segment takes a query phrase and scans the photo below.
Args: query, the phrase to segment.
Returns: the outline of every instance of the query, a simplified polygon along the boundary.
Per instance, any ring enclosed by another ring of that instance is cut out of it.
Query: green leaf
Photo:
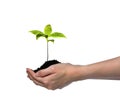
[[[56,38],[60,38],[58,37],[62,38],[66,38],[66,37],[63,33],[57,32],[55,32],[51,34],[50,37]]]
[[[38,38],[43,37],[45,37],[45,34],[37,34],[36,36],[36,40],[38,40]]]
[[[46,25],[44,29],[44,33],[49,36],[52,32],[52,28],[50,24]]]
[[[38,30],[30,30],[32,31],[28,31],[35,35],[39,34],[43,34],[44,33]]]
[[[50,40],[47,41],[49,42],[53,42],[54,44],[54,39],[50,39]]]

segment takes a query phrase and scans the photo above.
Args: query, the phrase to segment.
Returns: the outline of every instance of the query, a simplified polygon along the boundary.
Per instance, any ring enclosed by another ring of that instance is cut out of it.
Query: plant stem
[[[47,40],[47,62],[49,58],[49,48],[48,41],[48,37]]]

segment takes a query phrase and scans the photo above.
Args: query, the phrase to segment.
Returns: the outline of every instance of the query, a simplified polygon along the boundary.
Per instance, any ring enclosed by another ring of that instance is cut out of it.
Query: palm
[[[43,37],[46,39],[47,45],[47,62],[49,58],[49,49],[48,42],[54,42],[54,39],[49,39],[52,38],[65,38],[65,35],[63,33],[57,32],[52,32],[52,28],[50,24],[49,24],[45,26],[44,31],[44,32],[37,30],[31,30],[30,32],[36,36],[36,40],[38,40],[38,38]]]

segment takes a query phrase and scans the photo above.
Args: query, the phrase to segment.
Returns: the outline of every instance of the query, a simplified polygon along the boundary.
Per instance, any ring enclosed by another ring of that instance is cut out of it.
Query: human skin
[[[85,65],[75,65],[67,63],[62,63],[54,65],[52,65],[46,69],[41,70],[36,73],[34,73],[32,69],[27,68],[27,71],[26,69],[29,79],[31,80],[37,85],[44,87],[48,89],[54,90],[59,88],[59,89],[64,87],[69,84],[76,81],[88,79],[103,79],[116,80],[120,80],[120,57],[115,57],[117,58],[110,59],[103,61],[91,64]]]

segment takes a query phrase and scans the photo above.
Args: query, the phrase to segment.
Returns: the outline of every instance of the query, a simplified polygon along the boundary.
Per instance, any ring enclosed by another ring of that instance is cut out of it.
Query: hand
[[[37,85],[43,86],[44,87],[48,89],[52,89],[53,90],[58,88],[62,88],[67,85],[73,82],[74,81],[76,81],[86,79],[109,79],[120,80],[120,57],[118,57],[104,61],[91,64],[84,66],[79,65],[65,64],[62,63],[54,65],[51,66],[46,69],[41,70],[36,73],[34,73],[31,69],[27,69],[28,77]]]
[[[78,74],[82,73],[81,74],[83,73],[79,71],[80,69],[81,71],[83,66],[79,66],[75,65],[62,63],[63,64],[59,64],[53,65],[51,66],[46,69],[41,70],[36,73],[34,73],[31,69],[27,69],[28,77],[37,85],[39,85],[48,89],[52,89],[53,90],[58,88],[62,88],[71,83],[74,81],[80,80],[80,78]]]

